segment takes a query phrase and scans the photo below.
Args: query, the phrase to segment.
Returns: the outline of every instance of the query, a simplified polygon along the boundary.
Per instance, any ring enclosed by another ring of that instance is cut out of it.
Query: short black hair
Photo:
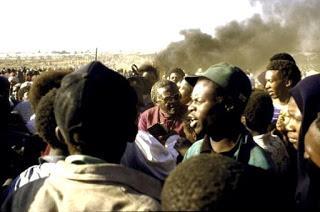
[[[176,88],[178,91],[178,89],[177,85],[173,82],[168,80],[161,80],[157,81],[152,87],[151,92],[151,98],[153,103],[155,104],[157,102],[158,98],[158,89],[160,88],[167,87]]]
[[[248,102],[243,114],[245,118],[247,127],[252,130],[261,133],[266,133],[268,128],[272,120],[274,109],[272,100],[268,93],[262,90],[254,90],[251,95]]]
[[[267,66],[267,70],[278,70],[280,74],[281,79],[286,80],[291,80],[292,84],[291,83],[291,87],[294,87],[301,79],[301,72],[296,64],[288,60],[272,60]]]
[[[17,95],[19,101],[22,101],[25,93],[28,92],[28,97],[30,94],[29,92],[31,88],[31,84],[30,86],[29,84],[21,88],[20,86],[20,90],[19,88]]]
[[[4,96],[5,97],[9,97],[10,85],[10,84],[7,78],[2,76],[0,76],[0,95]]]
[[[67,151],[67,149],[65,145],[60,142],[57,138],[55,134],[55,129],[57,125],[54,114],[54,102],[57,90],[55,88],[51,90],[43,97],[42,97],[38,104],[36,112],[36,117],[35,122],[37,131],[39,135],[43,140],[44,142],[48,143],[51,147],[61,149],[65,151]]]
[[[184,71],[180,68],[174,68],[170,70],[167,76],[169,76],[173,73],[175,73],[181,76],[182,79],[185,75]]]
[[[288,53],[284,52],[280,52],[282,53],[277,53],[273,55],[270,59],[270,61],[277,60],[287,60],[293,62],[295,65],[296,63],[296,62],[292,56]]]
[[[70,71],[62,70],[59,70],[55,71],[50,71],[41,73],[35,80],[32,85],[29,94],[29,100],[31,104],[33,111],[36,111],[37,106],[41,98],[53,88],[59,88],[61,83],[62,78],[69,73],[70,73]]]
[[[69,144],[74,144],[81,153],[97,157],[105,160],[111,163],[119,163],[122,156],[125,150],[127,142],[134,141],[137,131],[137,96],[135,91],[126,78],[120,74],[108,68],[99,61],[94,61],[77,70],[64,77],[58,90],[55,98],[54,109],[55,116],[58,126],[64,133],[65,139]]]
[[[250,178],[252,172],[248,169],[246,165],[240,163],[231,158],[216,153],[212,154],[201,154],[191,158],[177,166],[175,170],[172,171],[166,180],[161,194],[162,204],[162,210],[167,211],[229,211],[226,209],[243,208],[255,207],[252,205],[257,203],[250,197],[261,194],[253,193],[255,182],[254,178]],[[262,188],[258,189],[262,189],[259,193],[264,192]]]
[[[144,64],[140,66],[137,71],[138,71],[139,74],[141,74],[145,72],[147,72],[151,73],[155,75],[157,80],[159,80],[159,75],[158,71],[159,72],[157,68],[154,66],[150,64]]]

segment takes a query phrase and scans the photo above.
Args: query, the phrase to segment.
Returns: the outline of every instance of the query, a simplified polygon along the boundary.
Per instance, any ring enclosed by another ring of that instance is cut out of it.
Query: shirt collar
[[[87,155],[71,155],[66,158],[65,157],[65,162],[72,164],[91,164],[106,163],[106,161],[102,160],[102,159]]]
[[[202,144],[201,148],[200,153],[210,153],[215,152],[212,148],[209,136],[207,134],[204,138],[203,144]],[[231,157],[234,157],[235,154],[238,150],[239,149],[242,138],[242,133],[240,133],[237,139],[236,144],[230,151],[221,153],[219,154]]]
[[[45,155],[47,156],[43,156],[39,158],[39,164],[48,163],[55,163],[59,161],[59,160],[63,160],[67,157],[60,155]]]

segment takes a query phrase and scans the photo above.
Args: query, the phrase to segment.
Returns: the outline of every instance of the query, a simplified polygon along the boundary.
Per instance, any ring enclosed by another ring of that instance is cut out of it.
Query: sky
[[[214,35],[214,30],[217,26],[221,26],[233,20],[241,21],[250,17],[255,13],[262,13],[260,4],[253,5],[247,0],[0,0],[0,24],[1,28],[0,39],[0,52],[23,52],[63,50],[71,51],[82,50],[93,50],[97,47],[100,51],[113,52],[131,52],[154,53],[166,48],[169,43],[183,39],[179,32],[185,29],[198,29],[207,34]]]

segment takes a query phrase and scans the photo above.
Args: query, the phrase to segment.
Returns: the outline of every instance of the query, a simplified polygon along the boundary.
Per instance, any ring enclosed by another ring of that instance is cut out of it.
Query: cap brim
[[[185,79],[190,85],[194,87],[197,82],[199,78],[199,76],[189,76],[185,77]]]

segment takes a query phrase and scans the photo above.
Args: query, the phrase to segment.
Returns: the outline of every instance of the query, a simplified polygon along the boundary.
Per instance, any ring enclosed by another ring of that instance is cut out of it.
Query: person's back
[[[217,154],[213,153],[211,154],[202,154],[192,158],[186,162],[182,163],[170,174],[165,183],[162,192],[162,209],[165,211],[234,211],[232,210],[259,211],[262,209],[283,208],[284,206],[278,198],[281,195],[274,193],[273,188],[277,188],[273,181],[273,177],[266,171],[240,163],[230,158]]]
[[[274,164],[274,170],[278,173],[284,174],[288,169],[289,161],[289,157],[285,146],[282,140],[271,132],[268,132],[268,128],[271,123],[274,108],[273,105],[272,100],[268,93],[262,90],[254,90],[249,99],[248,103],[244,111],[244,116],[243,114],[242,120],[253,136],[254,141],[262,148],[271,155],[271,159],[273,160]]]
[[[56,95],[54,109],[57,126],[56,133],[59,140],[67,144],[70,155],[63,161],[58,161],[56,171],[47,178],[34,181],[25,185],[13,194],[1,208],[5,211],[19,211],[23,210],[40,211],[103,211],[124,210],[128,211],[145,210],[159,210],[159,204],[161,185],[159,181],[135,170],[124,167],[119,164],[122,155],[126,147],[126,141],[133,141],[137,131],[136,120],[137,113],[136,109],[137,97],[134,90],[123,76],[109,69],[99,62],[93,62],[64,77]],[[114,100],[111,105],[109,99]]]

